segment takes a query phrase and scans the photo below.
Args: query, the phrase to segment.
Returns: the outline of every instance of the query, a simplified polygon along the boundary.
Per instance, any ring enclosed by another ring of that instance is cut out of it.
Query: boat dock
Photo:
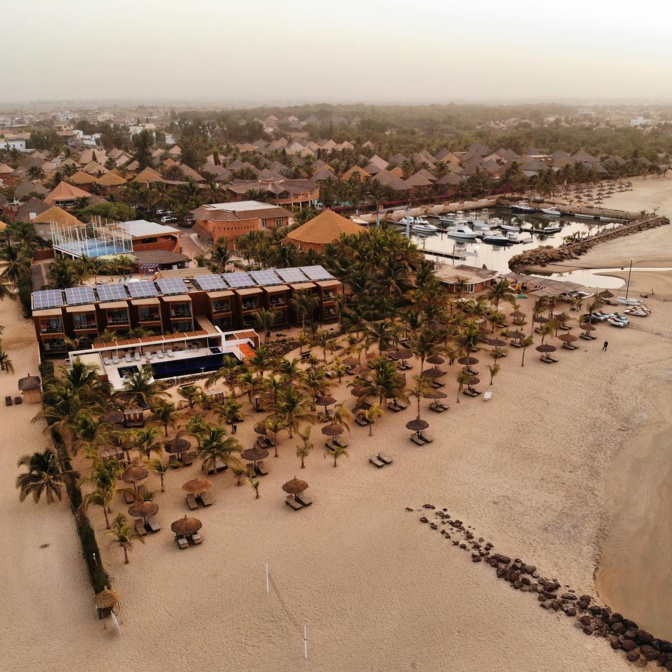
[[[428,254],[449,259],[462,261],[467,259],[467,256],[465,254],[455,253],[455,254],[437,250],[433,250],[425,248],[421,248],[422,254]]]

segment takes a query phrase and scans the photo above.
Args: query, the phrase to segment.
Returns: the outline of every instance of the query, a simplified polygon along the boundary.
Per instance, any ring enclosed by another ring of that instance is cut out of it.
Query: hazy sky
[[[0,13],[3,59],[0,68],[0,101],[116,99],[185,101],[199,99],[236,103],[327,101],[440,102],[469,99],[672,99],[672,2],[668,0],[457,0],[166,0],[58,0],[25,0],[3,3]]]

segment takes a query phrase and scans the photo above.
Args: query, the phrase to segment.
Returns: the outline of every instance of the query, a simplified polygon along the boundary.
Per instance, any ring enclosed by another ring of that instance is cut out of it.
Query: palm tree
[[[55,499],[62,500],[62,485],[64,481],[64,475],[60,467],[57,455],[53,450],[47,447],[44,451],[23,455],[18,461],[18,467],[27,466],[27,472],[19,474],[16,480],[16,486],[20,491],[20,501],[24,501],[31,493],[36,504],[40,499],[44,493],[48,504],[53,503]]]
[[[243,392],[247,394],[249,403],[252,404],[252,395],[257,389],[260,383],[260,379],[255,376],[250,370],[247,370],[237,376],[237,383]]]
[[[178,387],[177,391],[178,395],[185,399],[189,403],[189,407],[193,410],[195,404],[201,400],[201,396],[203,391],[199,386],[192,385],[188,385],[183,387]]]
[[[112,501],[114,494],[112,490],[105,488],[98,487],[85,495],[83,499],[84,508],[87,509],[92,505],[96,505],[101,507],[103,511],[107,530],[111,529],[108,516],[108,509]]]
[[[311,403],[309,398],[295,387],[289,386],[283,390],[278,399],[277,407],[274,413],[271,417],[282,420],[287,428],[289,433],[289,438],[293,438],[293,432],[299,430],[299,426],[304,423],[315,424],[316,418],[311,411]]]
[[[487,369],[488,368],[490,372],[490,384],[492,387],[493,383],[494,377],[498,374],[501,369],[501,365],[497,362],[496,361],[493,365],[488,365]]]
[[[220,419],[231,425],[241,421],[245,417],[250,417],[242,413],[242,404],[232,395],[230,395],[225,398],[224,402],[216,407],[217,414]]]
[[[344,402],[341,402],[334,407],[332,423],[342,427],[350,433],[350,424],[349,424],[352,420],[352,415],[350,411],[344,406]]]
[[[9,357],[8,353],[0,349],[0,370],[7,372],[7,373],[14,374],[14,367],[12,362]]]
[[[331,371],[337,376],[339,384],[342,382],[342,378],[347,372],[347,367],[343,363],[340,357],[335,357],[333,362],[331,366]]]
[[[373,430],[373,425],[376,420],[384,416],[384,412],[382,408],[378,403],[374,403],[367,409],[363,411],[363,415],[369,422],[369,436],[372,436]]]
[[[504,279],[500,279],[491,286],[486,293],[486,297],[494,306],[497,311],[500,302],[505,301],[510,303],[516,299],[510,289],[510,284],[508,280]]]
[[[134,430],[132,433],[134,446],[138,451],[141,458],[143,457],[149,460],[152,453],[162,454],[163,450],[163,446],[158,437],[156,428],[151,427],[144,429]]]
[[[165,463],[159,458],[153,458],[148,464],[149,468],[156,474],[160,477],[161,488],[161,492],[165,492],[164,481],[165,477],[169,470],[169,465]]]
[[[527,348],[534,344],[534,339],[532,335],[530,335],[520,340],[523,352],[522,353],[521,363],[521,367],[524,367],[525,355]]]
[[[275,416],[269,416],[264,423],[267,429],[268,430],[273,433],[273,444],[275,453],[275,457],[278,457],[278,445],[279,441],[278,436],[281,431],[287,428],[283,420]]]
[[[139,541],[144,544],[145,542],[144,538],[137,534],[134,528],[126,522],[127,518],[123,513],[119,513],[114,519],[112,523],[112,528],[105,533],[114,538],[112,543],[118,543],[122,548],[124,552],[125,564],[129,564],[129,553],[132,549],[134,541]]]
[[[410,339],[409,348],[419,359],[421,364],[420,371],[420,375],[422,375],[425,360],[430,356],[438,354],[442,349],[440,343],[440,333],[423,326],[420,330],[412,334]]]
[[[163,381],[153,380],[153,373],[150,365],[146,364],[139,370],[134,373],[127,373],[124,377],[124,387],[122,391],[118,393],[120,397],[124,399],[130,403],[139,407],[150,406],[158,401],[159,398],[167,395],[166,389],[166,385]]]
[[[256,323],[263,333],[264,335],[264,342],[267,342],[269,336],[277,315],[275,311],[262,308],[254,313]]]
[[[300,436],[302,440],[302,444],[296,446],[296,454],[301,460],[301,468],[305,468],[304,460],[310,453],[313,450],[314,446],[312,442],[309,439],[312,428],[309,424],[306,428],[305,432],[299,432],[299,436]]]
[[[168,437],[168,427],[175,428],[178,417],[176,408],[174,403],[162,399],[158,399],[152,409],[152,414],[150,419],[164,426],[165,437]]]
[[[295,309],[298,317],[300,318],[302,330],[305,330],[306,318],[310,316],[311,320],[319,306],[319,297],[311,291],[304,291],[294,292],[294,296],[290,300],[289,305]]]
[[[472,377],[471,374],[461,370],[457,377],[458,386],[457,399],[457,403],[460,403],[460,394],[466,385],[468,385]]]
[[[250,476],[247,480],[249,484],[253,489],[255,492],[255,499],[258,499],[260,497],[259,493],[259,489],[260,481],[255,479],[251,477]]]
[[[228,437],[224,428],[213,425],[206,424],[196,436],[198,443],[198,448],[196,452],[196,457],[201,460],[207,473],[216,471],[216,462],[220,461],[227,465],[233,461],[233,454],[241,452],[241,446],[238,440],[233,437]]]
[[[417,417],[420,418],[421,407],[420,406],[421,400],[425,394],[426,394],[431,390],[431,386],[429,380],[421,376],[414,376],[415,383],[409,395],[417,398]]]
[[[593,301],[589,303],[588,308],[589,316],[587,322],[588,324],[592,324],[592,318],[594,313],[602,307],[603,307],[604,303],[600,297],[596,296]]]
[[[325,448],[324,458],[325,457],[329,456],[334,458],[334,462],[333,466],[337,468],[337,460],[342,456],[349,457],[349,454],[346,448],[339,446],[334,445],[334,448]]]

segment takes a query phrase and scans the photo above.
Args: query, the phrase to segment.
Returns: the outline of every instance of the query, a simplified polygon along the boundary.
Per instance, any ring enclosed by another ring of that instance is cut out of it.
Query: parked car
[[[164,215],[160,220],[161,223],[173,223],[178,221],[178,220],[177,216],[170,214],[172,215]]]

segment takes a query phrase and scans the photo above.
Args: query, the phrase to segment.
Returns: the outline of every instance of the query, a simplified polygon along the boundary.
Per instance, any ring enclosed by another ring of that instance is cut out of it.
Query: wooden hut
[[[29,375],[19,380],[18,385],[19,390],[23,393],[23,397],[26,403],[31,404],[42,403],[42,396],[41,379],[37,376],[33,376]]]

